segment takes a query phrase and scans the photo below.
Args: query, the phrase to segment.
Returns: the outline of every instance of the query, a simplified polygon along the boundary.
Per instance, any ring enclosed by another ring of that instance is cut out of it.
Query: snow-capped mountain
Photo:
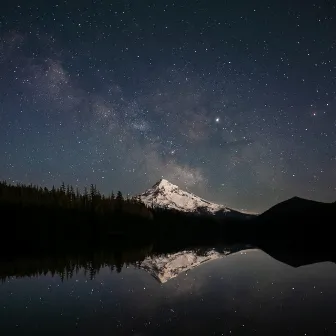
[[[142,202],[148,206],[178,210],[184,212],[208,214],[218,215],[233,216],[240,215],[246,217],[247,215],[222,205],[216,204],[205,200],[189,192],[182,190],[177,186],[164,179],[161,179],[148,190],[138,196]]]

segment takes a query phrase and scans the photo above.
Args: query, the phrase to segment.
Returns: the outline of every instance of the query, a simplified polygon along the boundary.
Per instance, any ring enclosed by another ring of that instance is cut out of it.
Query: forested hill
[[[0,185],[0,196],[1,228],[0,243],[5,245],[14,242],[19,246],[37,246],[50,247],[51,243],[59,242],[73,244],[79,243],[84,244],[89,240],[98,240],[102,237],[122,234],[130,231],[130,225],[135,222],[142,223],[150,222],[153,217],[151,210],[135,198],[124,198],[120,191],[107,196],[102,195],[93,184],[89,189],[85,188],[83,193],[69,185],[65,186],[64,182],[59,188],[42,188],[37,186],[20,184],[14,185],[3,182]]]

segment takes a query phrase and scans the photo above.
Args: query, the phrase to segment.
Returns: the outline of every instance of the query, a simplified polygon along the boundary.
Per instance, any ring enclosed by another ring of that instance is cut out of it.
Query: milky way
[[[207,199],[232,207],[260,212],[275,203],[295,195],[325,201],[336,200],[336,114],[335,107],[336,43],[333,35],[336,30],[336,9],[332,2],[306,1],[283,1],[265,5],[265,1],[110,1],[32,1],[1,1],[0,9],[0,178],[13,182],[34,183],[47,186],[58,185],[63,181],[81,187],[93,183],[105,193],[120,189],[125,193],[135,194],[143,191],[162,177]]]

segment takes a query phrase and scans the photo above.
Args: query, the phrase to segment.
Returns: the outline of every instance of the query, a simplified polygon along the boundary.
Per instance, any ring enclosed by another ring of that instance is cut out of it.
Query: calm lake
[[[223,249],[215,250],[181,251],[164,255],[142,252],[141,258],[135,254],[127,257],[128,261],[124,262],[125,256],[119,255],[109,262],[98,256],[89,262],[79,257],[75,261],[46,259],[42,261],[24,259],[0,263],[2,282],[0,286],[0,325],[1,335],[268,335],[336,335],[336,265],[330,261],[295,268],[274,259],[259,249]],[[119,258],[119,263],[112,261]]]

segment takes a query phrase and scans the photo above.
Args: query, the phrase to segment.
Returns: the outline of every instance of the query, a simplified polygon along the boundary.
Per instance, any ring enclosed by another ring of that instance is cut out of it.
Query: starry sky
[[[144,191],[162,177],[207,199],[235,208],[258,212],[294,195],[324,201],[334,201],[336,196],[336,6],[333,1],[253,1],[241,0],[229,1],[181,0],[177,1],[85,0],[44,1],[40,0],[2,0],[0,6],[0,177],[12,182],[34,183],[47,186],[58,185],[63,181],[81,187],[93,183],[104,193],[120,189],[125,193],[136,194]]]

